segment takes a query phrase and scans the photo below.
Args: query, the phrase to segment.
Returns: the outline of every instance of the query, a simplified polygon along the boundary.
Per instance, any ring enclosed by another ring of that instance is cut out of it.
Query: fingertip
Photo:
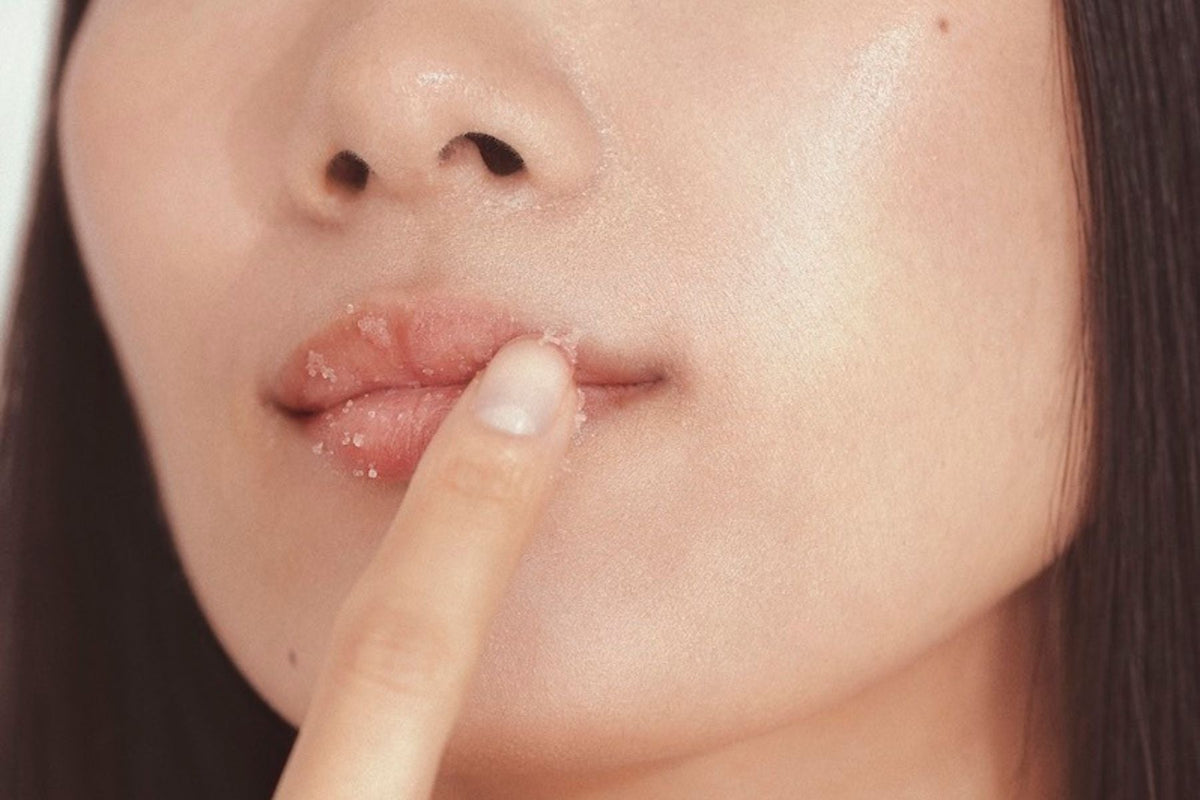
[[[485,368],[471,402],[472,412],[476,419],[494,430],[517,436],[539,436],[549,431],[562,407],[565,394],[574,388],[572,384],[574,362],[572,353],[554,340],[524,337],[510,341],[499,350]]]

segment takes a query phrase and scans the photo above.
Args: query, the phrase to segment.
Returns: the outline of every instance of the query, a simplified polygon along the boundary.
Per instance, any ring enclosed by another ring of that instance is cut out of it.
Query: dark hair
[[[1062,0],[1072,90],[1077,106],[1079,196],[1085,244],[1085,359],[1090,410],[1082,523],[1051,569],[1064,670],[1061,679],[1068,793],[1072,800],[1187,800],[1200,797],[1200,314],[1200,33],[1196,0]],[[19,798],[266,797],[276,781],[296,732],[268,708],[234,668],[200,613],[174,552],[139,425],[83,271],[65,206],[54,131],[58,75],[86,3],[67,0],[61,26],[36,198],[11,312],[0,415],[0,794]]]
[[[1193,0],[1065,0],[1065,18],[1076,87],[1084,168],[1081,178],[1088,260],[1086,305],[1096,409],[1087,520],[1059,565],[1071,798],[1200,798],[1200,66],[1200,6]]]

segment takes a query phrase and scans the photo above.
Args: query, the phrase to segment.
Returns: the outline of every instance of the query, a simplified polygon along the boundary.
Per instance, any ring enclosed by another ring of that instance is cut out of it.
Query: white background
[[[50,39],[58,19],[59,5],[55,0],[0,0],[0,331],[6,330],[15,257],[26,220],[27,196],[32,178],[31,170],[36,153],[35,143],[42,122]]]

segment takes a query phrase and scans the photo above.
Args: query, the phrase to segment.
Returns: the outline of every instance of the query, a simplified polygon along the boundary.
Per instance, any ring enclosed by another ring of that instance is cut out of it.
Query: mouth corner
[[[285,419],[294,422],[302,423],[319,413],[317,410],[297,407],[289,405],[278,398],[273,396],[268,396],[262,404],[271,411],[278,414]]]

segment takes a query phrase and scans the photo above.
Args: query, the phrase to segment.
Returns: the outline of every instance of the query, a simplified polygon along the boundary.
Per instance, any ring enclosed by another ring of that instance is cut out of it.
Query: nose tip
[[[411,4],[380,4],[367,16],[339,22],[340,30],[324,34],[306,64],[307,79],[298,113],[289,130],[286,153],[286,180],[291,194],[313,212],[331,216],[347,211],[359,195],[371,192],[407,202],[434,201],[472,188],[515,202],[543,203],[583,191],[594,178],[602,158],[599,131],[566,69],[552,62],[552,54],[511,20],[469,11],[451,14],[437,8],[414,9]]]

